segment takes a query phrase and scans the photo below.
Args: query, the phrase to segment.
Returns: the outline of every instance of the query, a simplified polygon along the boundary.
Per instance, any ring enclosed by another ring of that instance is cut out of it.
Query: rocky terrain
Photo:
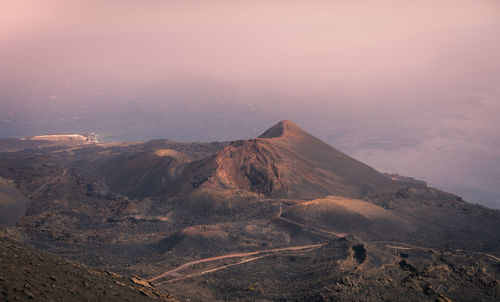
[[[136,275],[148,280],[158,289],[173,294],[181,300],[200,301],[390,301],[492,301],[500,299],[500,212],[466,202],[456,195],[440,191],[410,177],[383,174],[330,146],[288,121],[282,121],[254,139],[217,143],[179,143],[166,140],[126,143],[75,142],[63,140],[32,145],[12,139],[0,141],[0,171],[5,205],[21,198],[27,202],[25,214],[16,221],[25,250],[31,253],[41,253],[25,245],[81,263],[80,269],[115,272],[125,276]],[[60,291],[46,294],[64,298],[68,293]],[[128,279],[105,273],[101,277]],[[41,278],[40,274],[30,273],[29,278]]]
[[[0,300],[5,301],[176,301],[172,296],[158,291],[148,282],[136,276],[122,276],[109,271],[93,269],[81,264],[63,259],[34,249],[9,238],[5,233],[10,233],[2,230],[0,241]]]

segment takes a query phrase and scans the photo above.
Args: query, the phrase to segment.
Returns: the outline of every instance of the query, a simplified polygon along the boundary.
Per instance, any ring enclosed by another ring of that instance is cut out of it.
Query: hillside
[[[156,289],[190,301],[345,301],[428,300],[491,301],[500,299],[499,265],[500,261],[500,212],[468,203],[458,196],[428,186],[425,182],[394,174],[385,175],[330,146],[288,121],[281,121],[256,138],[217,143],[180,143],[167,140],[140,142],[77,144],[40,144],[33,148],[18,142],[2,146],[8,152],[0,152],[0,190],[3,207],[27,204],[25,212],[16,208],[18,239],[25,243],[14,243],[16,250],[5,247],[6,255],[25,271],[18,271],[6,264],[1,274],[13,274],[20,283],[5,282],[7,295],[20,295],[24,276],[35,276],[30,254],[55,253],[44,269],[58,280],[71,280],[49,294],[44,288],[46,280],[33,279],[31,294],[64,299],[68,297],[85,297],[78,286],[71,291],[73,284],[81,283],[69,268],[61,264],[60,256],[73,263],[83,263],[78,274],[98,277],[90,300],[99,299],[108,278],[129,285],[130,278],[95,272],[111,271],[126,276],[136,275],[151,281]],[[135,297],[137,287],[129,293],[123,293],[122,297]],[[24,251],[21,258],[16,258],[17,249]]]
[[[0,300],[5,301],[130,301],[177,301],[171,295],[163,294],[150,285],[146,281],[134,276],[125,277],[112,272],[92,269],[78,263],[69,261],[37,250],[0,235],[0,253],[1,257],[0,272]]]
[[[217,186],[227,189],[240,189],[264,194],[271,197],[309,199],[330,195],[338,195],[359,198],[378,186],[386,184],[390,182],[388,178],[370,167],[354,159],[332,147],[301,129],[291,122],[286,120],[280,122],[265,132],[258,138],[233,142],[210,158],[195,163],[186,169],[179,181],[174,184],[174,191],[179,187],[184,189],[183,193],[201,186]]]

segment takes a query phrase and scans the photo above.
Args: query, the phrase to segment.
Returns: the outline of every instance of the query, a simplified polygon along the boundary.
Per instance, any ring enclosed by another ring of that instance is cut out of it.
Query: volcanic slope
[[[26,241],[37,247],[95,267],[154,280],[157,287],[192,301],[319,300],[400,300],[427,301],[445,297],[462,301],[498,301],[500,296],[498,261],[500,253],[500,212],[467,203],[457,196],[434,189],[421,182],[386,176],[333,148],[288,121],[282,121],[257,138],[226,143],[179,143],[163,140],[140,143],[89,144],[78,146],[45,147],[0,153],[0,176],[9,180],[29,202],[26,213],[17,223]],[[15,272],[15,267],[5,266],[5,273]],[[6,288],[10,296],[15,287]]]
[[[162,293],[157,290],[146,281],[136,276],[125,277],[108,271],[90,269],[84,265],[66,260],[34,249],[24,244],[3,236],[4,229],[0,229],[0,301],[7,301],[178,301],[170,295]]]
[[[201,186],[208,186],[256,192],[272,197],[299,199],[310,199],[332,195],[337,195],[359,199],[376,187],[388,184],[390,180],[385,176],[369,166],[358,161],[316,138],[289,121],[284,120],[267,130],[259,137],[254,139],[234,141],[211,157],[191,164],[183,172],[177,181],[173,183],[169,192],[185,193]]]

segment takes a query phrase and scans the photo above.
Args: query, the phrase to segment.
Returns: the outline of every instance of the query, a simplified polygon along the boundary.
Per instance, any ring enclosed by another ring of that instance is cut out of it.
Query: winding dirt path
[[[482,252],[480,253],[482,254],[498,261],[500,261],[500,258],[497,257],[491,254]]]
[[[155,282],[157,284],[174,282],[193,277],[199,276],[234,266],[257,260],[277,252],[286,251],[294,251],[320,248],[328,243],[321,243],[319,244],[315,244],[298,246],[277,248],[251,252],[229,254],[192,261],[185,263],[175,268],[165,272],[148,280],[150,282]],[[288,218],[282,217],[283,211],[283,206],[280,205],[279,211],[271,220],[276,219],[298,226],[308,231],[319,234],[337,238],[346,236],[348,234],[332,232],[324,229],[311,226],[292,220]],[[233,258],[244,258],[254,256],[231,264],[227,264],[210,269],[181,276],[180,272],[192,266],[202,263],[211,262],[224,259]],[[388,242],[375,242],[373,243],[385,244],[390,248],[405,250],[414,249],[423,249],[423,248],[404,243]],[[485,253],[481,253],[496,260],[500,261],[499,257]],[[177,277],[172,279],[158,282],[157,281],[167,277]]]
[[[387,247],[395,249],[406,250],[411,250],[415,248],[407,247],[397,246],[391,245],[387,245]]]
[[[148,280],[150,283],[170,276],[180,276],[179,272],[197,264],[231,258],[241,258],[263,254],[269,254],[284,251],[289,251],[309,249],[314,249],[325,245],[327,243],[322,243],[318,244],[314,244],[300,246],[286,247],[250,252],[229,254],[187,262],[171,270],[165,272]],[[271,219],[278,219],[300,227],[311,232],[336,238],[345,236],[347,234],[333,232],[323,229],[311,226],[283,217],[282,218],[283,210],[283,206],[280,204],[279,212]],[[162,282],[171,282],[205,274],[211,272],[226,268],[231,266],[240,264],[259,259],[268,255],[264,255],[243,260],[234,264],[226,265],[212,269],[188,275]]]
[[[220,266],[215,268],[200,272],[192,274],[189,274],[178,278],[157,282],[156,285],[158,285],[164,283],[169,283],[179,281],[185,279],[203,275],[209,273],[213,272],[230,267],[242,264],[256,260],[257,260],[270,255],[271,254],[267,254],[265,255],[264,255],[247,259],[245,259],[236,263]]]
[[[219,256],[197,260],[186,263],[178,267],[163,273],[148,280],[149,282],[153,282],[166,277],[171,276],[178,276],[179,272],[191,266],[202,263],[215,261],[223,259],[232,258],[241,258],[266,253],[274,253],[282,251],[291,251],[309,249],[315,249],[323,246],[327,243],[319,243],[321,244],[316,244],[299,246],[287,247],[271,249],[251,252],[241,253],[236,253]],[[210,271],[211,270],[195,274],[193,275],[199,275]],[[214,270],[217,270],[225,267],[229,267],[231,265],[225,265],[225,266]],[[244,260],[243,263],[248,261]],[[264,256],[259,257],[254,258],[260,258]],[[181,277],[183,278],[187,276]]]
[[[427,247],[423,247],[415,246],[410,244],[397,242],[372,242],[370,243],[381,244],[385,244],[387,247],[392,248],[406,250],[416,249],[425,250],[433,250],[434,248]],[[500,258],[494,255],[485,252],[475,251],[468,251],[470,252],[477,253],[491,258],[495,260],[500,262]],[[467,252],[462,249],[455,249],[456,252]],[[394,245],[390,245],[393,244],[399,244],[398,246]],[[402,245],[407,245],[405,246],[400,246]]]
[[[348,234],[342,233],[332,232],[324,229],[311,226],[292,220],[288,218],[282,217],[283,210],[282,209],[282,205],[280,205],[280,208],[278,214],[272,219],[278,219],[297,226],[314,233],[318,233],[322,235],[327,235],[328,237],[332,237],[332,236],[336,238],[340,237],[344,237]]]

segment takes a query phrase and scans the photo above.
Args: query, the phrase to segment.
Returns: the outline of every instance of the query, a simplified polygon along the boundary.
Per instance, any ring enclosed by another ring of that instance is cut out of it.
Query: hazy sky
[[[225,140],[258,135],[278,120],[289,119],[336,147],[381,170],[395,172],[421,178],[440,188],[462,195],[467,200],[500,208],[500,34],[500,2],[483,0],[385,1],[264,1],[56,0],[0,0],[0,137],[23,136],[53,132],[94,131],[109,140],[148,139],[162,137],[185,141]]]

